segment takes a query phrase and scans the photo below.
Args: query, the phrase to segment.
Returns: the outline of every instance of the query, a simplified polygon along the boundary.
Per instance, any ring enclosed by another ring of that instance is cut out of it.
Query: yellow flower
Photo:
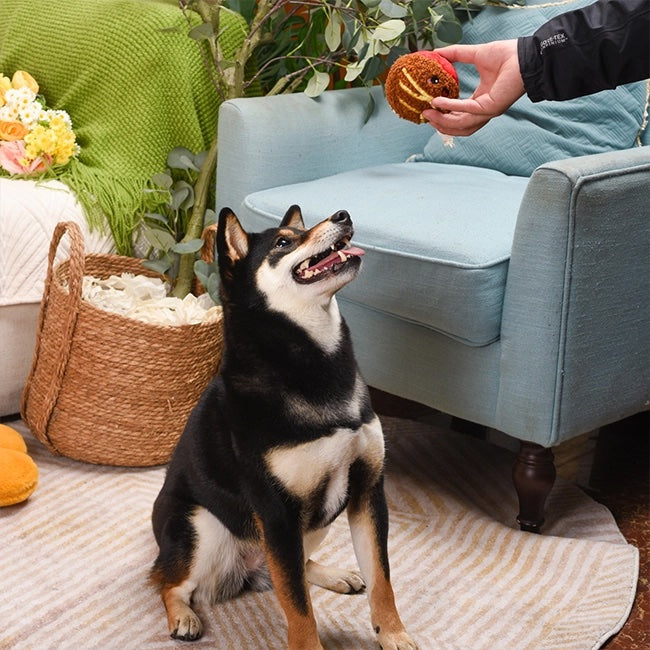
[[[49,125],[42,123],[37,125],[25,138],[26,157],[33,160],[40,156],[47,156],[51,158],[52,164],[65,165],[77,152],[74,133],[71,129],[64,116],[59,114],[55,114],[50,117]]]
[[[38,93],[39,89],[38,83],[36,81],[30,74],[23,70],[19,70],[14,73],[11,81],[13,88],[18,89],[22,87],[26,87],[33,91],[34,93]]]
[[[4,106],[6,102],[5,97],[5,92],[11,88],[11,80],[5,76],[0,73],[0,107]]]
[[[28,130],[22,123],[14,121],[0,121],[0,140],[9,141],[14,141],[23,139],[28,134]]]

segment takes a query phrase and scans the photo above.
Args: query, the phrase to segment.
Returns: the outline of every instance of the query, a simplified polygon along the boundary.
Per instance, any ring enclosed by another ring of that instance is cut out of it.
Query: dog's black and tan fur
[[[347,326],[339,314],[334,294],[357,275],[363,251],[348,244],[354,232],[349,215],[344,210],[306,231],[298,206],[291,206],[279,228],[253,234],[246,233],[231,210],[223,209],[218,220],[217,245],[225,328],[225,350],[220,374],[213,380],[192,413],[172,459],[153,512],[153,528],[160,550],[152,571],[166,608],[171,636],[190,641],[199,637],[203,626],[191,606],[193,598],[213,602],[234,596],[245,588],[260,590],[273,586],[288,621],[289,649],[321,649],[308,590],[308,582],[346,594],[367,588],[373,630],[383,650],[414,650],[417,646],[406,633],[396,609],[390,580],[387,550],[388,517],[383,487],[384,442],[381,427],[355,362]],[[346,508],[361,574],[322,566],[309,559],[331,522]]]

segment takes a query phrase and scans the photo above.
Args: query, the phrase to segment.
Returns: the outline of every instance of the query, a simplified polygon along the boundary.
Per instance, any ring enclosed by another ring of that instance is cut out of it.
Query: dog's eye
[[[275,245],[275,247],[280,248],[290,245],[290,240],[285,237],[280,237],[276,240]]]
[[[429,80],[435,85],[436,85],[440,82],[439,78],[440,77],[434,76]]]

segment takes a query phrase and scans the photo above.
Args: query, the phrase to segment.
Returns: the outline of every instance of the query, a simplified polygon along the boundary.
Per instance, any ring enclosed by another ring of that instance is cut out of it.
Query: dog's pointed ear
[[[236,263],[244,258],[248,255],[249,247],[249,238],[236,216],[230,208],[223,208],[219,215],[217,231],[217,249],[219,264],[222,273],[228,273]]]
[[[284,216],[280,225],[280,227],[289,227],[298,229],[305,230],[305,227],[300,207],[297,205],[292,205],[287,211]]]

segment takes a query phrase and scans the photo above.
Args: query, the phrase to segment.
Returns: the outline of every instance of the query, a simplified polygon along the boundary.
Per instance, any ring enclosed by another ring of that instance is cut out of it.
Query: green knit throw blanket
[[[103,228],[107,222],[119,253],[131,254],[133,231],[146,207],[146,189],[153,174],[165,170],[168,152],[179,145],[196,152],[207,149],[216,131],[219,98],[210,81],[196,42],[188,37],[186,21],[175,0],[0,0],[0,71],[10,77],[16,69],[26,70],[37,80],[50,108],[63,109],[69,113],[82,152],[59,176],[75,192],[92,228]],[[231,56],[244,39],[243,19],[223,13],[220,43],[226,56]]]

